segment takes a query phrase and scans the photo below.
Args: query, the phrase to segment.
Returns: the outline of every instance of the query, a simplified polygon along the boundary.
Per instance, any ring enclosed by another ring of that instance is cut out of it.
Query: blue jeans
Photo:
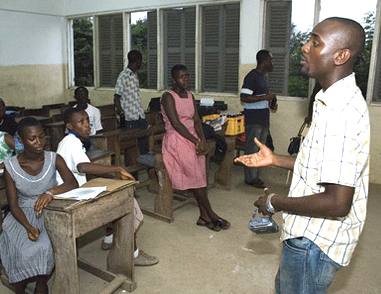
[[[125,126],[124,127],[128,129],[147,129],[148,125],[148,123],[146,119],[140,118],[138,120],[128,121],[126,119],[125,124]],[[146,154],[149,152],[149,148],[148,137],[141,137],[137,139],[138,147],[140,155]]]
[[[332,260],[316,246],[313,242],[306,238],[302,237],[299,238],[289,239],[283,242],[283,247],[279,269],[275,281],[276,294],[320,294],[327,293],[329,287],[337,271],[342,267]]]
[[[259,148],[257,146],[254,142],[254,137],[257,137],[258,140],[265,144],[266,140],[269,130],[269,128],[258,124],[246,124],[245,127],[246,140],[245,149],[245,154],[250,154],[258,152]],[[259,170],[258,168],[254,168],[244,167],[245,179],[246,182],[251,182],[256,179],[259,178]]]

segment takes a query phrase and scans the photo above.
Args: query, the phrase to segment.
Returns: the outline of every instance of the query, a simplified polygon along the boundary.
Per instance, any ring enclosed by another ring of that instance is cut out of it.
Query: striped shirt
[[[293,178],[290,189],[289,197],[300,197],[323,192],[325,188],[322,183],[328,183],[354,187],[354,194],[351,209],[347,216],[340,218],[319,218],[300,216],[287,213],[282,213],[285,222],[281,238],[285,240],[290,238],[305,237],[312,241],[335,262],[343,266],[348,265],[364,225],[366,214],[366,208],[368,195],[370,131],[368,109],[360,90],[356,85],[354,73],[338,81],[329,87],[325,92],[321,91],[317,94],[314,106],[313,119],[309,131],[302,144],[294,166]]]
[[[137,120],[140,118],[145,118],[144,110],[143,109],[141,95],[140,97],[139,80],[137,74],[130,69],[131,68],[126,67],[119,75],[116,83],[115,90],[115,94],[121,96],[121,106],[124,112],[125,118],[126,121],[130,121]]]

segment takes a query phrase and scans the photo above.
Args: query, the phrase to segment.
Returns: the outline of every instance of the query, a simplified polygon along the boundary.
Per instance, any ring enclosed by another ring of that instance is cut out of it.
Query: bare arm
[[[7,195],[7,199],[11,213],[16,220],[25,228],[28,233],[34,231],[35,229],[29,222],[21,208],[19,207],[16,194],[16,189],[15,184],[13,180],[9,174],[6,169],[5,169],[4,173],[6,186]]]
[[[247,103],[251,103],[261,101],[266,101],[264,100],[271,101],[273,98],[274,100],[275,95],[271,92],[270,92],[265,95],[250,95],[240,94],[240,98],[241,102]]]
[[[41,213],[43,208],[45,208],[53,199],[53,194],[60,194],[69,191],[78,187],[78,184],[75,178],[71,172],[68,168],[65,162],[61,156],[58,153],[56,156],[56,168],[60,175],[63,181],[63,184],[51,188],[40,196],[35,203],[34,208],[38,217]]]
[[[97,175],[104,175],[116,173],[121,179],[129,179],[134,180],[134,177],[123,168],[118,166],[111,166],[86,162],[82,162],[84,163],[79,163],[77,166],[78,171],[82,173]]]
[[[279,155],[272,152],[266,145],[262,143],[255,137],[254,141],[259,148],[259,152],[252,154],[244,155],[237,158],[233,161],[241,163],[249,167],[261,167],[272,166],[284,168],[289,170],[293,170],[294,165],[295,161],[295,157],[284,155]]]
[[[4,138],[6,143],[9,147],[9,148],[13,150],[15,149],[15,145],[13,136],[9,134],[5,134],[5,137]]]
[[[271,198],[271,203],[276,211],[285,211],[293,214],[321,218],[332,218],[345,217],[350,211],[353,199],[354,189],[353,187],[339,185],[337,184],[324,184],[325,190],[324,192],[308,196],[300,197],[286,197],[275,195]],[[261,213],[267,214],[266,205],[267,195],[260,197],[255,203]]]
[[[165,111],[165,112],[173,127],[179,134],[190,141],[195,145],[197,145],[199,141],[199,139],[192,135],[188,130],[180,121],[178,117],[173,97],[168,93],[167,92],[163,94],[161,101],[161,102]]]
[[[117,110],[118,114],[120,114],[124,112],[120,102],[121,96],[117,94],[114,94],[114,104]]]

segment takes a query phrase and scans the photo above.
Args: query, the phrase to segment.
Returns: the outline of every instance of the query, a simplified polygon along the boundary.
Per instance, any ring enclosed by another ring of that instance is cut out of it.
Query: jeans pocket
[[[284,241],[284,245],[289,249],[293,251],[298,252],[303,254],[307,254],[307,251],[310,246],[310,243],[311,241],[305,238],[294,238],[292,239],[288,239]]]
[[[316,277],[316,282],[317,288],[324,289],[328,289],[334,278],[336,273],[341,267],[340,265],[336,263],[328,257],[325,253],[321,252],[320,255],[319,263],[318,268],[319,269],[318,274]]]

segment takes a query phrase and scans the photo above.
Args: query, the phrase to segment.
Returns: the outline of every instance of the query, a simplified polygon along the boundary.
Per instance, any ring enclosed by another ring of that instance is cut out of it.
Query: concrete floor
[[[243,184],[243,173],[241,167],[233,167],[233,187],[230,192],[215,188],[210,189],[209,196],[214,209],[233,224],[228,231],[214,232],[195,225],[198,215],[198,208],[192,204],[175,211],[175,221],[169,224],[147,216],[138,235],[138,246],[147,252],[159,257],[161,263],[152,267],[135,267],[135,274],[138,288],[132,293],[139,294],[152,294],[157,293],[176,294],[180,293],[187,294],[196,293],[215,294],[274,293],[274,278],[278,267],[280,250],[279,234],[257,235],[248,230],[247,225],[253,209],[252,203],[262,191]],[[381,267],[381,220],[379,216],[381,209],[381,185],[371,185],[367,221],[357,249],[350,265],[339,272],[329,292],[339,294],[357,293],[381,293],[381,281],[379,271]],[[106,253],[100,249],[102,231],[98,231],[79,241],[84,245],[79,251],[81,256],[105,268]],[[263,173],[263,179],[272,186],[272,191],[283,194],[287,193],[287,187],[284,183],[286,178],[286,173],[278,169],[269,169]],[[80,270],[81,293],[97,293],[104,286],[104,282]],[[139,203],[147,201],[147,195],[140,193]],[[0,284],[0,294],[12,293]],[[280,223],[280,214],[274,218]],[[115,293],[126,293],[120,290]]]

